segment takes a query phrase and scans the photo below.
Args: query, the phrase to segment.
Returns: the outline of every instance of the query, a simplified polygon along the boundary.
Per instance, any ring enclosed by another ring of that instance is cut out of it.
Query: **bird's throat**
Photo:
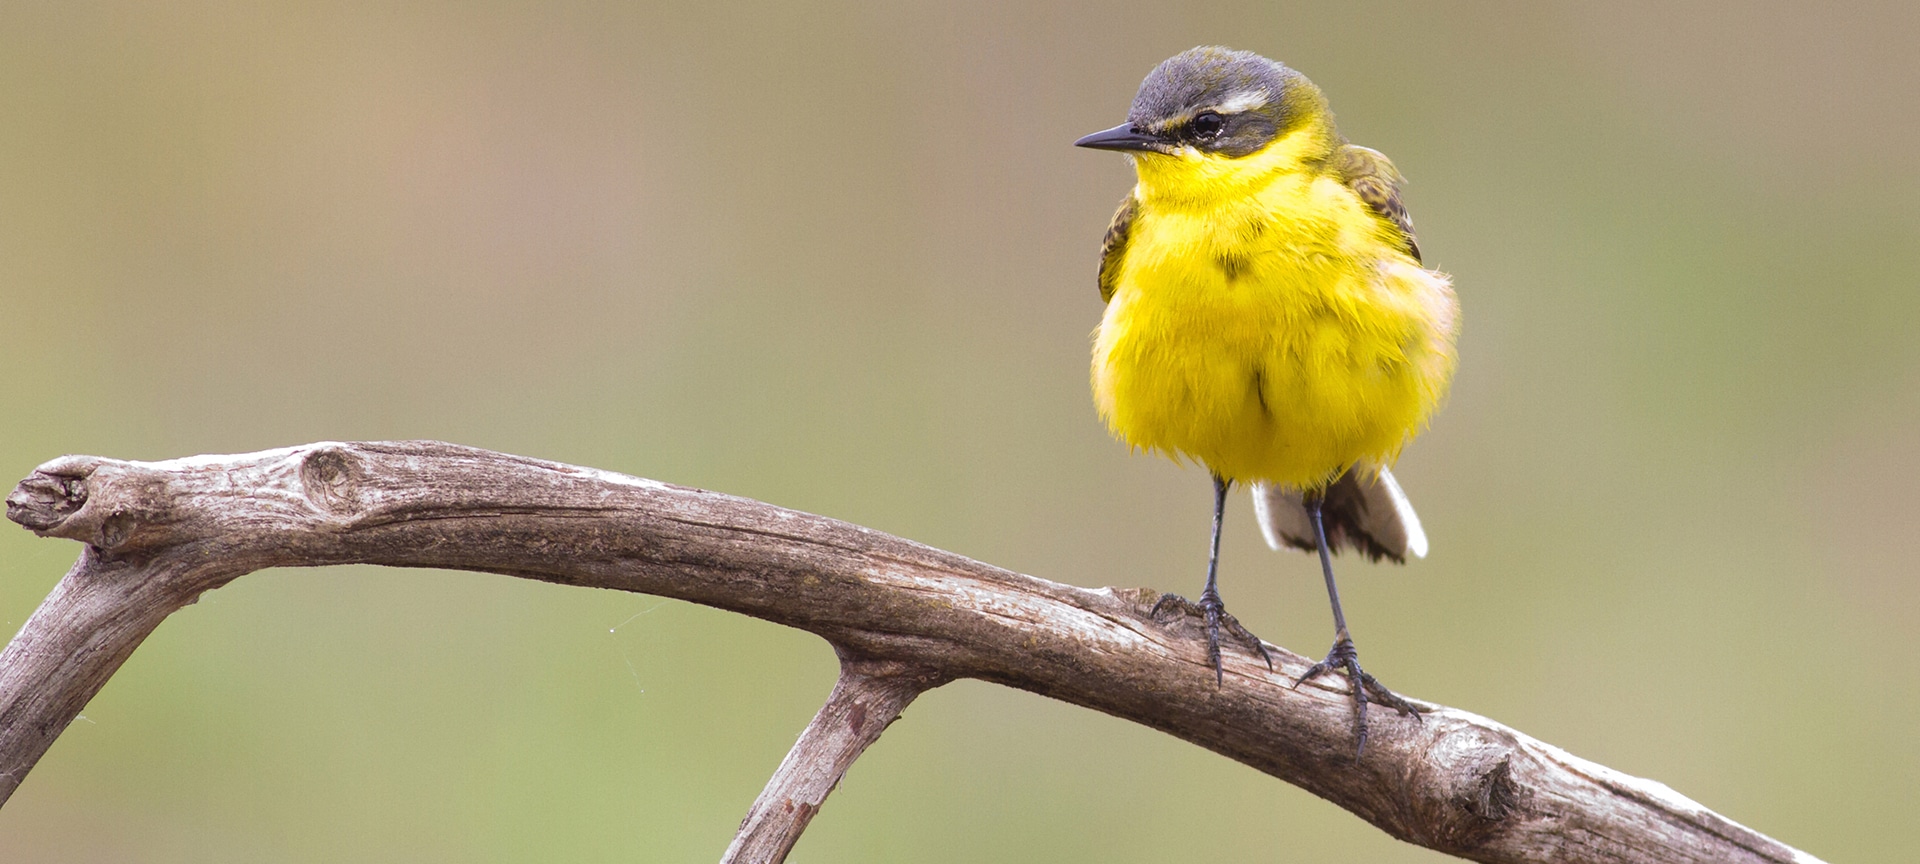
[[[1189,146],[1170,154],[1146,152],[1132,155],[1139,182],[1135,195],[1149,208],[1168,210],[1190,210],[1226,207],[1257,196],[1271,184],[1289,177],[1296,179],[1324,172],[1334,139],[1329,129],[1318,127],[1298,129],[1281,136],[1260,151],[1238,158],[1203,152]]]

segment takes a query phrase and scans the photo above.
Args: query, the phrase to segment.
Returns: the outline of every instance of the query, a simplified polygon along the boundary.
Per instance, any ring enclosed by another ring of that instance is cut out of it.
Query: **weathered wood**
[[[817,633],[847,657],[915,669],[929,681],[968,677],[993,681],[1142,723],[1256,768],[1335,802],[1397,838],[1469,859],[1491,862],[1814,862],[1813,858],[1726,819],[1657,783],[1614,772],[1471,713],[1427,704],[1424,723],[1376,711],[1364,759],[1353,760],[1353,712],[1341,678],[1289,687],[1309,661],[1274,646],[1275,670],[1236,651],[1227,653],[1224,684],[1216,685],[1194,620],[1158,623],[1145,615],[1159,595],[1149,589],[1083,589],[1026,576],[850,524],[716,493],[437,442],[316,444],[237,456],[202,456],[153,464],[74,456],[45,464],[8,497],[8,517],[40,533],[88,543],[79,561],[0,657],[0,801],[13,788],[113,671],[166,614],[240,575],[267,567],[360,563],[482,571],[672,597],[724,608]],[[847,739],[816,751],[849,761],[865,743]]]
[[[759,864],[782,861],[855,759],[859,757],[919,694],[946,681],[936,672],[926,667],[842,657],[841,673],[826,703],[811,721],[752,806],[720,864]]]

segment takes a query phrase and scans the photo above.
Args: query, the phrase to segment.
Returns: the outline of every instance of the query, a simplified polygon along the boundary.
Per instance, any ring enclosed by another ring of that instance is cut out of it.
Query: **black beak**
[[[1075,146],[1116,151],[1142,151],[1165,152],[1170,142],[1165,139],[1150,133],[1138,132],[1128,123],[1091,134],[1074,141]]]

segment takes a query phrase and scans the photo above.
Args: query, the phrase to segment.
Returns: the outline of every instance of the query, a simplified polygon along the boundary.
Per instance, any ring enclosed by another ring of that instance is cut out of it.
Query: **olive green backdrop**
[[[1195,591],[1202,577],[1209,489],[1201,471],[1126,452],[1100,429],[1085,384],[1097,240],[1131,176],[1121,157],[1069,147],[1076,136],[1120,122],[1139,79],[1161,58],[1201,42],[1255,49],[1302,69],[1329,92],[1347,135],[1398,160],[1429,263],[1455,274],[1466,316],[1453,400],[1399,467],[1433,537],[1433,557],[1402,569],[1345,563],[1343,588],[1369,668],[1401,691],[1483,713],[1610,766],[1661,780],[1728,815],[1834,861],[1893,860],[1919,794],[1920,343],[1920,159],[1920,8],[1912,4],[1175,4],[416,4],[9,4],[0,52],[0,483],[66,452],[149,459],[338,439],[437,438],[707,487],[851,520],[1058,581]],[[711,861],[833,680],[832,652],[810,635],[678,602],[460,573],[344,568],[257,573],[175,615],[135,654],[0,812],[0,860],[28,862]],[[794,861],[1439,861],[1280,781],[1143,728],[986,684],[962,682],[926,695],[856,766],[798,847]],[[1254,631],[1304,654],[1324,651],[1332,630],[1312,559],[1267,552],[1236,495],[1222,565],[1228,601]],[[0,620],[10,635],[79,551],[0,525]]]

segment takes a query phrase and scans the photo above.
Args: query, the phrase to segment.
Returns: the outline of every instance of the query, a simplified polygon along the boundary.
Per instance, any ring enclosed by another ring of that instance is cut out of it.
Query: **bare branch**
[[[843,658],[840,676],[828,699],[795,744],[748,813],[736,837],[722,859],[722,864],[759,864],[782,861],[851,764],[919,694],[945,681],[932,669],[890,662]]]
[[[1655,782],[1620,774],[1467,712],[1432,705],[1422,724],[1391,715],[1373,717],[1365,758],[1353,760],[1353,713],[1341,680],[1289,688],[1308,661],[1274,647],[1275,669],[1233,651],[1218,687],[1191,619],[1161,625],[1145,615],[1159,595],[1147,589],[1084,589],[1025,576],[854,525],[735,497],[437,442],[315,444],[261,453],[141,463],[73,456],[45,464],[8,498],[8,517],[42,534],[89,543],[80,560],[0,657],[0,795],[8,794],[99,687],[161,619],[205,591],[262,567],[354,563],[473,570],[673,597],[727,609],[817,633],[848,657],[924,670],[930,681],[969,677],[1001,683],[1142,723],[1242,762],[1328,799],[1402,840],[1474,860],[1497,862],[1814,862],[1813,858],[1726,819]],[[790,762],[816,752],[836,754],[824,765],[784,767],[756,809],[793,789],[803,802],[867,744],[852,738],[816,751],[803,738]],[[782,828],[762,819],[783,849],[805,821]]]

